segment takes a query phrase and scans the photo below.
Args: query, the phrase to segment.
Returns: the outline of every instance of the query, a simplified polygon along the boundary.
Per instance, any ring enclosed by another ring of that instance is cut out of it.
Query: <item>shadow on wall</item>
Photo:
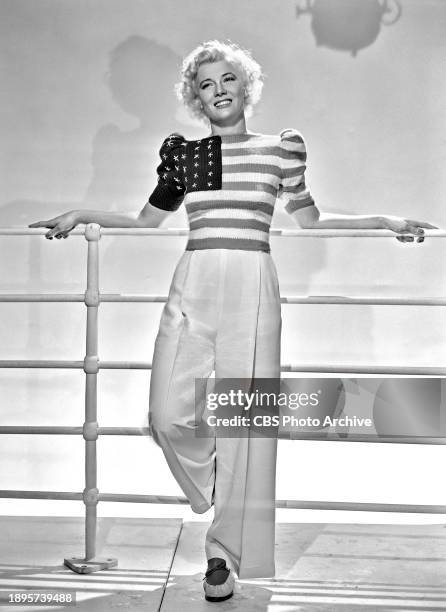
[[[123,130],[117,125],[109,123],[99,128],[92,141],[92,178],[81,201],[61,204],[57,202],[26,200],[15,200],[0,207],[0,226],[25,226],[39,219],[48,219],[71,209],[95,209],[111,211],[134,211],[142,208],[156,183],[156,167],[159,163],[158,151],[162,141],[168,134],[179,129],[175,116],[178,104],[175,98],[173,86],[177,79],[181,58],[167,47],[140,36],[131,36],[115,47],[109,54],[109,70],[105,78],[113,98],[125,112],[138,121],[133,129]],[[138,274],[138,268],[134,263],[150,255],[150,243],[143,239],[129,241],[125,256],[118,260],[122,269],[113,268],[113,277],[108,279],[101,277],[105,284],[119,285],[121,273],[128,282],[132,269]],[[29,279],[21,279],[24,291],[30,281],[41,283],[42,291],[46,289],[44,279],[35,276],[39,267],[40,248],[33,248],[28,257],[29,265]],[[108,238],[102,249],[103,255],[115,247],[115,242],[123,239]],[[66,279],[70,278],[67,268]],[[60,260],[58,266],[64,265]],[[169,247],[166,239],[167,252]]]
[[[377,39],[382,24],[390,25],[396,22],[401,16],[401,6],[398,0],[341,0],[301,0],[296,7],[296,14],[298,18],[303,14],[309,13],[312,19],[311,27],[317,46],[323,46],[335,50],[350,51],[352,56],[356,56],[358,51],[373,44]]]
[[[134,211],[143,207],[157,180],[158,151],[162,141],[168,134],[179,129],[175,117],[177,105],[173,87],[179,71],[180,57],[167,47],[140,36],[130,36],[110,51],[106,81],[112,97],[124,111],[136,120],[136,126],[127,131],[112,123],[104,124],[97,132],[92,141],[92,178],[81,201],[61,202],[24,199],[11,201],[0,207],[0,226],[26,227],[38,219],[48,219],[72,209],[89,209]],[[54,252],[55,275],[43,268],[48,266],[47,241],[41,236],[20,243],[20,259],[26,261],[25,273],[21,268],[19,277],[11,271],[9,280],[4,277],[3,290],[23,292],[71,292],[76,282],[73,275],[73,256],[67,248],[65,258],[60,249]],[[110,237],[101,244],[101,261],[113,260],[112,265],[101,266],[101,290],[127,292],[153,272],[153,248],[149,238],[126,239]],[[42,348],[40,309],[30,306],[27,321],[28,330],[26,346],[19,347],[24,356]],[[123,309],[116,307],[116,328],[125,329],[128,324],[128,316]],[[77,330],[69,328],[65,340],[67,347],[73,344],[70,333],[77,335]],[[162,247],[167,253],[173,249],[166,238]],[[148,347],[147,360],[151,358],[151,347]],[[164,253],[157,252],[157,261]],[[56,284],[56,278],[64,280]],[[131,355],[120,355],[125,358]]]
[[[180,129],[176,119],[178,104],[174,91],[174,85],[178,78],[182,58],[165,46],[137,35],[125,39],[109,53],[109,70],[105,77],[108,87],[113,98],[123,111],[137,120],[136,128],[125,132],[118,126],[110,123],[101,127],[94,138],[92,155],[93,177],[86,191],[82,208],[135,211],[142,209],[157,181],[156,168],[159,163],[159,148],[167,135]],[[135,291],[146,271],[137,264],[153,260],[153,248],[150,237],[131,239],[109,237],[101,249],[104,259],[113,261],[112,265],[105,266],[101,277],[104,288],[119,290],[122,280]],[[173,248],[168,237],[161,242],[163,251],[156,254],[161,258]],[[165,225],[171,224],[169,218]],[[141,194],[146,194],[142,201]]]
[[[93,177],[87,189],[84,200],[85,204],[120,210],[131,205],[131,210],[138,206],[141,194],[147,192],[156,179],[155,167],[149,162],[157,161],[158,150],[162,140],[170,133],[176,130],[175,115],[178,104],[175,97],[174,88],[182,59],[167,47],[139,36],[131,36],[114,48],[109,55],[109,71],[105,76],[107,85],[114,100],[123,111],[138,121],[136,127],[128,131],[121,130],[119,126],[110,123],[101,127],[94,138],[92,155]],[[155,151],[151,150],[150,142],[156,142]]]

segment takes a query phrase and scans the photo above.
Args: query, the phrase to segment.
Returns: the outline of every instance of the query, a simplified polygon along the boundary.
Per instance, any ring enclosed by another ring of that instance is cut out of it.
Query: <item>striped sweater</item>
[[[277,196],[284,201],[287,212],[291,214],[301,208],[313,205],[314,201],[305,183],[306,148],[302,137],[295,129],[286,129],[278,135],[246,134],[212,136],[194,141],[187,141],[179,134],[172,134],[163,143],[160,150],[161,162],[157,169],[159,182],[148,200],[152,205],[167,211],[174,211],[184,202],[188,217],[190,230],[186,250],[207,249],[215,248],[270,251],[269,240],[269,230]]]

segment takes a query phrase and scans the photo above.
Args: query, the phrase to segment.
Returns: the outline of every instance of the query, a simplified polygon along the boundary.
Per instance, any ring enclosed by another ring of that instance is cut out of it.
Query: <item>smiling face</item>
[[[244,118],[245,102],[245,92],[243,76],[242,72],[238,66],[225,60],[214,62],[206,62],[199,66],[195,82],[197,94],[203,107],[203,111],[208,118],[210,122],[224,126],[233,125]]]

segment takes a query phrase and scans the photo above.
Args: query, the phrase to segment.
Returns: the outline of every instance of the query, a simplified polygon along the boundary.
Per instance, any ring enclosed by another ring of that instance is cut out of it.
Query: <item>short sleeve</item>
[[[183,199],[186,190],[180,170],[180,165],[179,160],[186,144],[185,138],[181,134],[174,133],[167,137],[163,142],[159,152],[161,162],[157,168],[158,179],[158,183],[149,199],[150,204],[165,211],[174,211],[178,209]]]
[[[280,132],[281,162],[281,174],[280,197],[285,203],[285,210],[290,214],[302,208],[314,205],[315,203],[305,182],[306,158],[307,158],[305,142],[303,138],[299,132],[293,128],[289,128]]]

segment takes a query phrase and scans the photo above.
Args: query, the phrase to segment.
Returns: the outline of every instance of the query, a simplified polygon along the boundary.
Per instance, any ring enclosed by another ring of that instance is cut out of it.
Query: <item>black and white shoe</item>
[[[204,579],[203,586],[205,593],[205,599],[214,602],[223,601],[230,598],[233,594],[235,581],[233,571],[227,568],[225,560],[217,557],[208,560],[208,567]]]

